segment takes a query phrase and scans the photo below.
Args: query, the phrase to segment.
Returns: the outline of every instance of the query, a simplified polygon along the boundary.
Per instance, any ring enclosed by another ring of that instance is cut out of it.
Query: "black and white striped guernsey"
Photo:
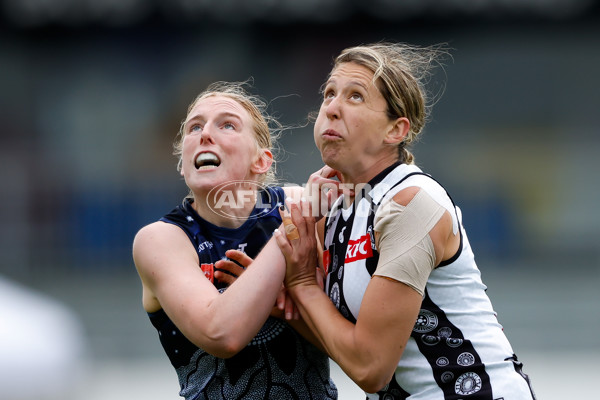
[[[461,247],[455,256],[435,268],[429,277],[419,315],[392,381],[380,392],[366,395],[368,399],[452,400],[520,400],[535,399],[527,377],[523,372],[498,320],[487,295],[462,223],[461,213],[442,186],[414,165],[395,164],[384,171],[367,184],[365,192],[357,193],[354,205],[346,208],[341,207],[342,199],[338,199],[327,217],[324,248],[324,263],[327,269],[326,292],[339,311],[350,321],[355,322],[367,286],[376,267],[379,256],[375,245],[373,223],[379,203],[405,188],[418,186],[452,214],[454,232],[461,234]]]

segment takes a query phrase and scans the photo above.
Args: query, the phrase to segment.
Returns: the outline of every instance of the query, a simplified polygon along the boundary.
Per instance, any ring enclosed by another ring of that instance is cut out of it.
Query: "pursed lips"
[[[325,139],[330,139],[328,140],[336,139],[340,139],[343,137],[336,131],[331,129],[327,129],[320,135]]]

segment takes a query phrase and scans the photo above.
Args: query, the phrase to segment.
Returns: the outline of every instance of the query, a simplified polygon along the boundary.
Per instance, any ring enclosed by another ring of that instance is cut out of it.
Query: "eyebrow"
[[[220,112],[216,115],[220,118],[227,117],[236,119],[242,122],[242,118],[236,113],[225,111],[221,112]]]
[[[243,123],[242,119],[238,114],[227,111],[221,111],[223,112],[218,112],[217,117],[218,118],[231,118],[235,119],[241,123]],[[188,128],[187,127],[190,123],[206,119],[201,115],[203,114],[196,114],[191,118],[184,123],[184,127]]]

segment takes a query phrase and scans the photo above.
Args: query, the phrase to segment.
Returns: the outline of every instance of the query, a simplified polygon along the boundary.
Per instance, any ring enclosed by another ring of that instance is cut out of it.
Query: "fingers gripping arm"
[[[309,273],[316,265],[314,235],[307,234],[314,231],[314,220],[309,217],[303,218],[299,210],[292,205],[291,210],[294,223],[297,227],[300,235],[299,240],[289,241],[281,233],[275,237],[287,261],[286,284],[303,319],[318,338],[331,358],[337,362],[348,376],[367,392],[376,392],[388,383],[392,376],[414,325],[422,298],[417,292],[402,283],[380,277],[374,277],[369,284],[365,293],[356,325],[345,319],[338,311],[323,291]]]

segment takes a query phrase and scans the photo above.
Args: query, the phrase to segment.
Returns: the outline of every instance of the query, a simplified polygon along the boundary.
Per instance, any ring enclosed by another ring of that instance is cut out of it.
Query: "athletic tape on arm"
[[[386,201],[377,211],[374,223],[374,230],[379,233],[378,247],[380,256],[374,275],[390,278],[406,284],[423,295],[429,275],[435,266],[435,251],[429,233],[443,215],[446,209],[435,201],[425,190],[421,188],[407,206],[403,206],[392,200]]]

